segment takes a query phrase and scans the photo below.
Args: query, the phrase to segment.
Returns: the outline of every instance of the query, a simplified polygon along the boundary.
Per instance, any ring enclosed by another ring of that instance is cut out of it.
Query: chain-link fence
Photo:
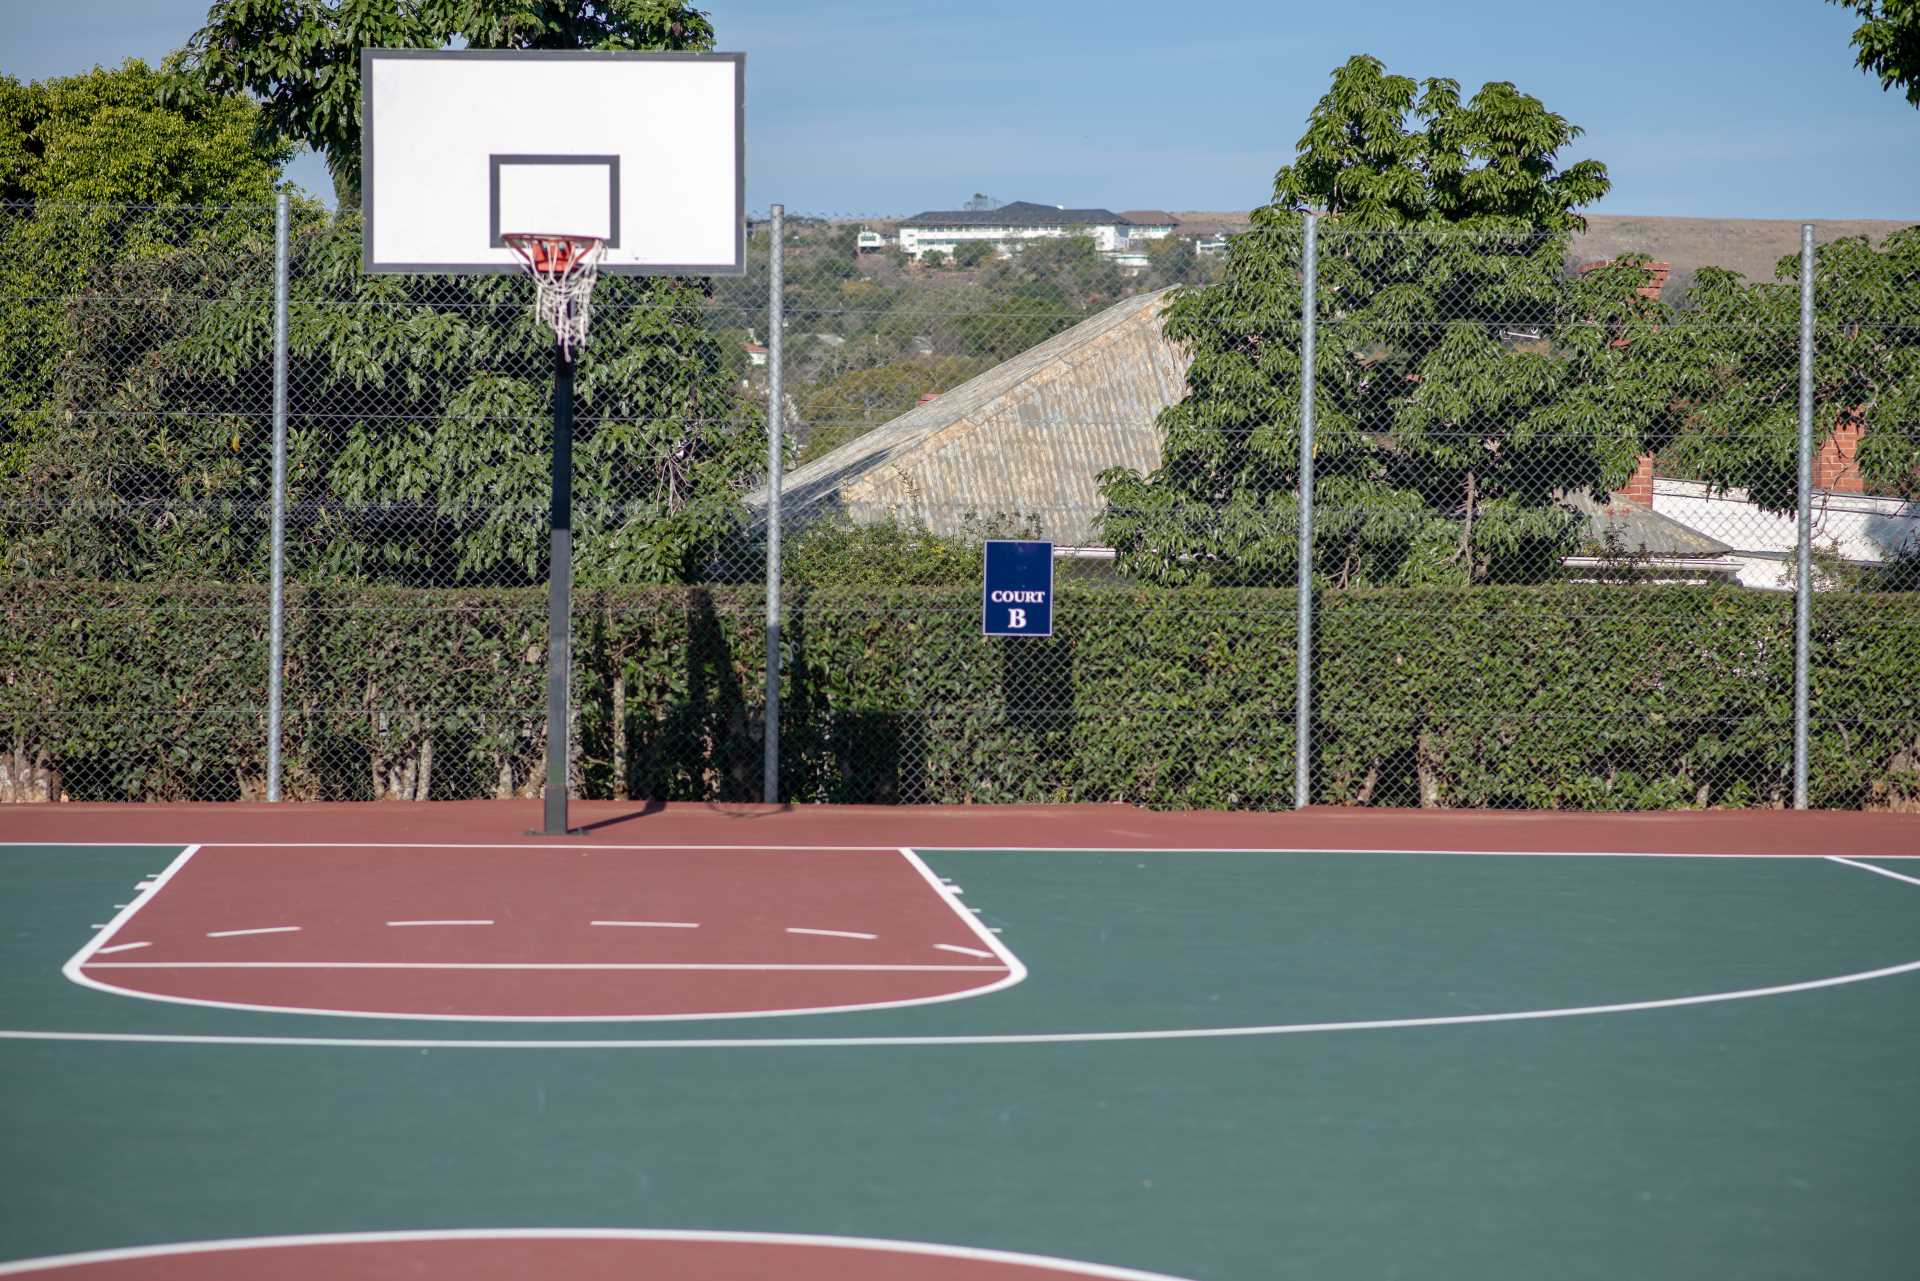
[[[770,225],[755,221],[745,276],[711,280],[603,278],[574,388],[571,790],[582,796],[759,800],[767,771],[768,408],[776,397],[782,430],[776,756],[781,799],[892,802],[1116,800],[1171,807],[1276,807],[1312,803],[1622,809],[1795,803],[1846,807],[1920,804],[1920,231],[1813,250],[1804,343],[1800,258],[1763,281],[1641,254],[1577,262],[1564,235],[1523,227],[1369,230],[1292,215],[1264,211],[1236,235],[1109,249],[1070,234],[907,253],[885,220],[783,218],[775,336]],[[286,343],[276,344],[274,209],[0,208],[0,538],[8,628],[0,653],[0,798],[230,799],[268,792],[275,365],[287,378],[282,793],[293,800],[537,795],[544,776],[551,338],[532,322],[524,279],[364,276],[357,220],[294,202],[287,239]],[[1051,638],[981,636],[981,543],[989,536],[1052,541],[1058,587]]]

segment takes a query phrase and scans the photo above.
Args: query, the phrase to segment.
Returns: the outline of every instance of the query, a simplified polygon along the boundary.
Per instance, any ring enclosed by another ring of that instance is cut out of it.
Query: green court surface
[[[294,1234],[454,1228],[649,1228],[844,1235],[1028,1252],[1201,1281],[1391,1278],[1914,1278],[1920,1269],[1920,861],[1876,859],[920,850],[1029,971],[1015,986],[970,999],[867,1012],[654,1022],[522,1023],[301,1015],[164,1003],[79,987],[61,969],[179,846],[12,846],[0,857],[0,1261],[152,1243]]]

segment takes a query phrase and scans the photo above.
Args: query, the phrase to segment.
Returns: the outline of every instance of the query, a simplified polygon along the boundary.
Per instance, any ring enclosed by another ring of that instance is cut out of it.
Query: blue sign
[[[1053,575],[1053,546],[1050,542],[997,540],[986,540],[983,592],[983,634],[990,636],[1048,636],[1052,635]]]

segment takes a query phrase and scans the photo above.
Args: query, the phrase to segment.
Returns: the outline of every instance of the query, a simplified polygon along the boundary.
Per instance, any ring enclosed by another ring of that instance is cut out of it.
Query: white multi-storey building
[[[1130,224],[1125,217],[1104,209],[1070,209],[1022,201],[991,210],[926,211],[898,224],[898,240],[901,250],[916,261],[929,251],[951,255],[960,243],[988,241],[1002,255],[1012,254],[1020,241],[1079,235],[1091,236],[1098,251],[1110,254],[1124,251],[1128,246]]]

